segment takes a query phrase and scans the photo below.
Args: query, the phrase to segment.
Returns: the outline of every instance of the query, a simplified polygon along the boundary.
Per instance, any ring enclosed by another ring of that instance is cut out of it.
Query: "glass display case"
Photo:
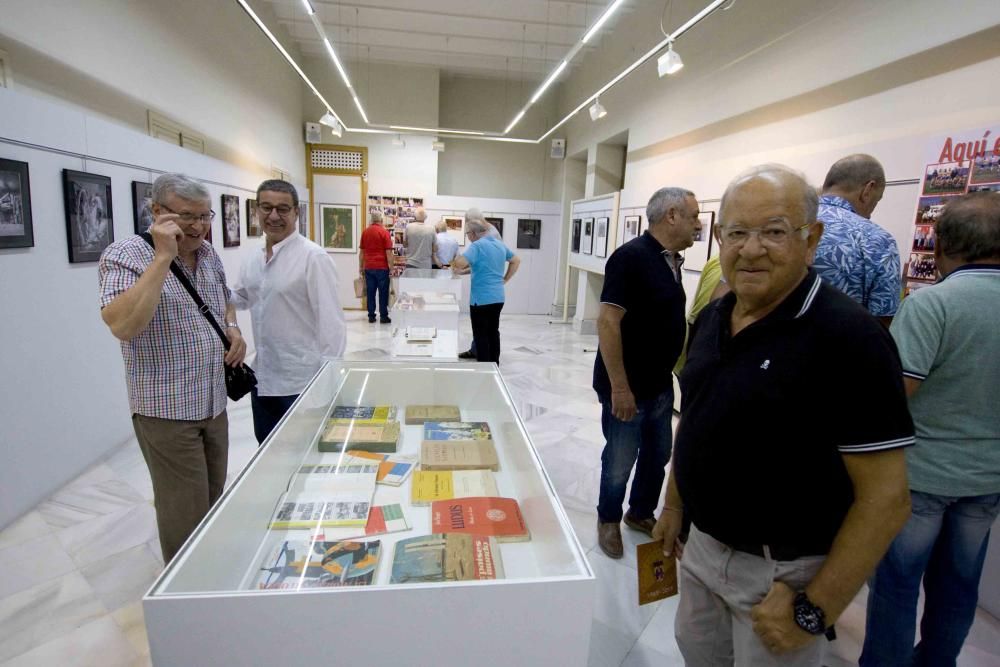
[[[587,660],[595,578],[496,366],[476,363],[334,362],[324,366],[242,473],[150,589],[143,602],[152,660],[157,665],[198,664],[306,664],[315,660],[324,664],[421,665],[425,664],[582,665]],[[311,466],[336,465],[345,454],[319,451],[335,407],[394,406],[399,427],[397,457],[419,460],[425,434],[423,424],[407,424],[406,407],[419,405],[457,406],[463,422],[487,422],[498,464],[493,474],[498,496],[516,499],[529,535],[526,541],[493,543],[498,563],[497,578],[397,583],[393,567],[398,542],[434,533],[430,506],[411,504],[412,475],[399,486],[377,484],[371,506],[399,505],[411,529],[378,535],[379,549],[367,585],[338,584],[332,587],[260,589],[260,574],[286,539],[309,539],[316,530],[275,530],[271,519]]]

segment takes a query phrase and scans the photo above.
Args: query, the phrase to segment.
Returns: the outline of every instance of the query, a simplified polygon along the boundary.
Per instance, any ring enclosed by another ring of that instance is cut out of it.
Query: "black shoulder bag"
[[[241,399],[257,385],[257,380],[254,372],[248,365],[242,363],[238,366],[234,367],[224,364],[227,395],[234,401]],[[222,341],[226,352],[231,348],[230,341],[216,321],[209,308],[200,297],[196,290],[176,262],[172,261],[170,267],[171,271],[188,292],[201,312],[218,335]],[[148,231],[139,235],[152,247],[155,248],[152,238]]]

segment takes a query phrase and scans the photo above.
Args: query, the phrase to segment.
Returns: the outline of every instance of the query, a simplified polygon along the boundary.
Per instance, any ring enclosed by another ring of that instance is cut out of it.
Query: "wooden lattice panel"
[[[332,169],[361,172],[363,169],[363,155],[361,151],[339,150],[314,149],[311,154],[311,166],[315,169]]]

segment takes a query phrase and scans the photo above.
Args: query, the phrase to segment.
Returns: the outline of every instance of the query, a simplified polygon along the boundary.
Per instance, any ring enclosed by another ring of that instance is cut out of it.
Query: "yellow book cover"
[[[636,549],[638,580],[638,603],[642,605],[670,597],[678,593],[676,556],[667,557],[663,556],[663,542],[661,540],[637,545]]]
[[[488,470],[448,470],[434,471],[422,470],[414,473],[411,489],[411,505],[425,505],[435,501],[480,496],[499,496],[494,474]]]
[[[400,425],[398,421],[393,421],[372,425],[367,425],[355,423],[339,423],[331,420],[319,441],[319,452],[336,452],[346,448],[369,451],[382,452],[395,452],[400,434]]]

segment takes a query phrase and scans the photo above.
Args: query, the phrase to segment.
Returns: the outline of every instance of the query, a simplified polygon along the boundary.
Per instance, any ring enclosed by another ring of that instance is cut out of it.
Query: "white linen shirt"
[[[272,258],[267,262],[265,247],[247,258],[242,265],[239,278],[232,291],[232,301],[237,309],[251,311],[256,357],[253,365],[258,381],[257,391],[260,396],[283,396],[299,394],[327,359],[342,357],[346,344],[346,326],[344,314],[337,295],[338,279],[334,262],[320,246],[296,232],[272,247]]]

